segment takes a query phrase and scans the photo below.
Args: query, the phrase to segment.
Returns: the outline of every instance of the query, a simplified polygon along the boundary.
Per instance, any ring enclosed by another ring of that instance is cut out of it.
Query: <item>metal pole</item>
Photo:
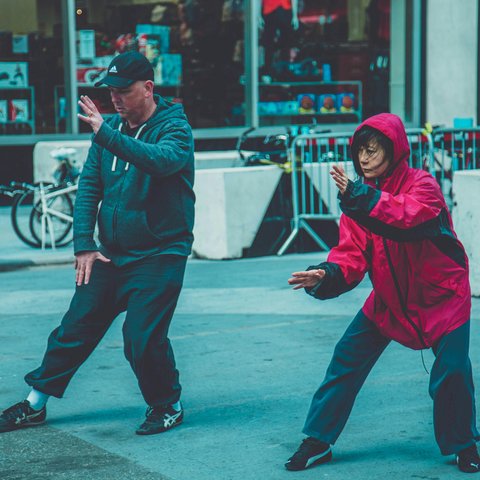
[[[62,0],[63,47],[64,69],[64,79],[67,117],[66,118],[66,133],[78,134],[79,130],[77,114],[77,87],[76,66],[77,62],[76,49],[76,27],[75,0]]]
[[[283,255],[292,243],[298,234],[300,230],[298,196],[298,183],[297,176],[296,153],[297,143],[295,139],[288,150],[288,155],[292,171],[291,170],[292,199],[293,217],[291,222],[292,232],[276,254],[279,256]]]
[[[244,50],[245,72],[245,114],[246,126],[259,127],[258,110],[258,20],[258,16],[260,11],[259,0],[245,0],[245,7]]]
[[[422,9],[421,0],[413,0],[413,19],[411,36],[412,34],[412,53],[411,57],[412,65],[412,78],[411,85],[412,91],[411,102],[412,100],[411,111],[412,117],[410,119],[413,125],[420,125],[421,121],[421,90],[422,72],[421,43]]]

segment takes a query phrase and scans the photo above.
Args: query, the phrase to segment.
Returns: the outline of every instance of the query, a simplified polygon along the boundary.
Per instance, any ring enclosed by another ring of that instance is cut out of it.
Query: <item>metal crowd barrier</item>
[[[292,184],[292,205],[293,209],[292,226],[292,232],[279,250],[277,254],[282,255],[292,243],[302,229],[318,244],[321,249],[326,251],[330,249],[325,242],[314,230],[308,222],[312,220],[339,220],[341,213],[337,196],[338,190],[331,178],[329,173],[333,165],[341,165],[352,180],[357,177],[350,154],[349,141],[353,132],[299,135],[293,140],[288,153],[292,168],[291,180]],[[431,172],[435,171],[435,161],[433,154],[432,134],[419,129],[407,129],[407,136],[411,151],[409,159],[410,166],[417,168],[422,168]]]
[[[432,139],[432,160],[433,164],[430,172],[437,180],[441,186],[448,205],[450,209],[453,207],[453,201],[452,184],[454,171],[476,169],[480,168],[480,128],[461,129],[445,128],[434,129],[430,134]]]

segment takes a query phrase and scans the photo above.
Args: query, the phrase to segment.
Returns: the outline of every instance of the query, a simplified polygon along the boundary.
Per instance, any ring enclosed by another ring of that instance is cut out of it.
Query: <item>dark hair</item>
[[[351,146],[351,155],[358,175],[363,176],[362,170],[359,165],[358,154],[360,149],[367,146],[372,141],[374,141],[380,145],[385,152],[386,156],[390,161],[393,160],[393,142],[388,137],[378,130],[367,125],[362,127],[359,131],[355,133]]]

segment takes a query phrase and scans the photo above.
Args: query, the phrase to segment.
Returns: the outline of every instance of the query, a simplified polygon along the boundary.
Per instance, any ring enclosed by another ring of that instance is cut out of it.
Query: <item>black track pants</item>
[[[380,334],[376,326],[360,310],[336,346],[324,380],[313,398],[303,431],[307,435],[317,438],[330,444],[334,444],[345,426],[357,395],[372,368],[390,341]],[[443,455],[455,453],[473,444],[479,437],[476,424],[475,404],[471,365],[469,358],[469,339],[470,321],[442,338],[432,349],[436,357],[431,373],[429,391],[434,403],[434,423],[436,440]]]
[[[28,384],[42,392],[61,398],[73,375],[95,348],[117,315],[126,310],[126,318],[123,326],[124,352],[138,380],[140,389],[147,404],[153,406],[174,403],[180,398],[181,387],[172,348],[167,335],[170,324],[182,286],[187,257],[172,255],[159,255],[141,260],[123,267],[116,267],[109,263],[95,262],[89,284],[77,287],[69,308],[60,325],[50,335],[44,357],[40,367],[26,375],[25,379]]]

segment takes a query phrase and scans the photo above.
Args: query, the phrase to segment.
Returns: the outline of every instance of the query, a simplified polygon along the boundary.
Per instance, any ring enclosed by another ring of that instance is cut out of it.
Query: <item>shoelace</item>
[[[165,413],[166,412],[162,409],[157,409],[154,407],[148,406],[146,412],[146,418],[149,419],[159,417],[163,417]]]
[[[3,411],[2,416],[7,420],[11,420],[19,418],[22,418],[26,416],[28,409],[28,405],[25,404],[25,401],[16,404]]]
[[[302,442],[298,450],[294,455],[294,457],[298,455],[302,455],[305,453],[310,453],[310,449],[312,446],[316,446],[318,443],[315,439],[311,437],[306,437]]]

